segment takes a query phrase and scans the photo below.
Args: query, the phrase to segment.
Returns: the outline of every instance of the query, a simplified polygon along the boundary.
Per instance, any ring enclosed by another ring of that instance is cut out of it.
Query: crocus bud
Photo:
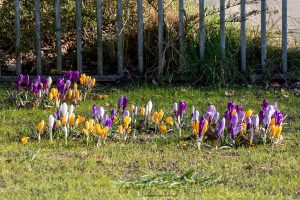
[[[213,118],[214,123],[217,123],[219,119],[220,114],[218,113],[220,112],[216,112]]]
[[[40,89],[38,92],[38,98],[41,98],[42,96],[42,91]]]
[[[135,106],[134,111],[134,115],[137,116],[138,114],[138,106]]]
[[[218,133],[217,131],[218,137],[219,138],[220,138],[224,130],[225,126],[225,122],[226,122],[225,118],[223,118],[220,123],[218,127]]]
[[[151,100],[150,100],[147,105],[148,107],[148,114],[150,114],[152,110],[153,105]]]
[[[61,111],[63,116],[66,116],[68,112],[68,107],[66,103],[63,103],[61,106],[60,111]]]
[[[69,80],[67,80],[65,84],[66,91],[67,90],[68,90],[71,85],[71,81]]]
[[[262,109],[265,111],[269,105],[269,104],[268,100],[264,99],[262,105]]]
[[[105,112],[104,107],[100,106],[99,109],[99,114],[102,120],[103,116],[104,118],[104,114]]]
[[[74,104],[70,105],[69,110],[69,115],[70,117],[73,112],[74,110],[74,105],[72,105]]]
[[[119,109],[123,104],[123,101],[124,97],[122,96],[121,95],[118,101],[118,105]]]
[[[187,106],[186,102],[182,101],[179,103],[177,115],[179,116],[183,116],[183,114]]]
[[[251,117],[247,117],[245,120],[246,126],[248,131],[251,127],[252,123],[252,121]]]
[[[125,110],[123,114],[123,117],[128,116],[130,115],[129,110]]]
[[[127,97],[124,97],[123,100],[123,109],[124,111],[127,106],[129,101]]]
[[[50,114],[48,123],[49,129],[52,129],[54,125],[55,119],[53,115],[51,115]]]
[[[238,115],[236,114],[233,116],[232,117],[230,121],[230,127],[236,127],[238,122]]]
[[[173,105],[173,109],[176,114],[178,110],[178,104],[175,102]]]
[[[259,125],[259,117],[260,116],[256,115],[254,116],[253,116],[251,120],[253,125],[253,129],[255,130]]]
[[[94,105],[93,103],[92,108],[92,115],[94,119],[98,114],[98,109],[95,103]]]

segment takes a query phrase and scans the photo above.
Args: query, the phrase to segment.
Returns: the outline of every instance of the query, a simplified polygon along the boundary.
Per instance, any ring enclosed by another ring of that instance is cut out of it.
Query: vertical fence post
[[[117,17],[118,35],[118,74],[122,74],[123,72],[124,56],[124,52],[123,48],[124,42],[123,25],[122,9],[122,0],[118,0],[117,5]]]
[[[96,8],[97,16],[97,74],[99,75],[103,75],[103,55],[102,33],[102,0],[97,0],[97,10]]]
[[[241,0],[241,10],[240,8],[241,16],[241,49],[241,70],[242,72],[246,72],[246,0]]]
[[[81,0],[76,0],[76,31],[77,49],[77,70],[80,72],[82,72],[82,29],[82,23],[81,19],[82,7]]]
[[[163,45],[163,41],[164,27],[163,29],[164,23],[164,9],[163,0],[158,0],[158,41],[159,59],[159,75],[160,77],[163,73],[164,69],[164,60]]]
[[[36,64],[37,74],[41,74],[42,73],[41,64],[41,18],[40,9],[41,5],[40,4],[40,0],[35,0],[35,23],[36,41]]]
[[[18,76],[21,72],[21,60],[20,43],[20,4],[19,0],[15,0],[15,19],[16,39],[16,44],[15,48],[16,54],[16,73]]]
[[[199,19],[200,17],[199,21],[200,33],[199,31],[200,35],[199,37],[200,43],[200,60],[202,61],[204,60],[205,46],[205,21],[204,4],[204,0],[199,0]]]
[[[261,61],[262,69],[265,69],[266,65],[267,53],[267,48],[266,31],[266,13],[267,11],[266,0],[261,0]]]
[[[56,43],[57,61],[57,73],[60,74],[62,73],[62,59],[61,42],[61,19],[60,4],[60,0],[56,0],[55,3],[55,16],[56,32],[55,31],[56,37]]]
[[[184,30],[185,26],[184,13],[184,0],[179,0],[179,49],[180,69],[182,69],[184,67],[185,63],[185,35]]]
[[[287,73],[288,69],[287,62],[287,0],[282,0],[282,71],[283,73]]]
[[[225,0],[220,0],[220,49],[221,55],[224,59],[225,55],[225,41],[226,43],[225,38]]]
[[[143,73],[144,69],[143,46],[143,12],[143,4],[142,0],[137,0],[137,4],[138,20],[138,65],[139,73]]]

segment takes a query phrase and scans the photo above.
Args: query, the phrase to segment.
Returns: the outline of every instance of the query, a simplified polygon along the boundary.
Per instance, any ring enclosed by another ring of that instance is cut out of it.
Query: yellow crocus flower
[[[49,96],[49,100],[53,100],[53,95],[50,91]]]
[[[282,126],[277,126],[279,125],[275,126],[275,124],[272,128],[271,126],[271,133],[273,137],[275,137],[279,138],[281,134],[282,128]]]
[[[173,118],[171,117],[167,117],[166,119],[166,123],[170,125],[173,125],[174,121],[173,123]]]
[[[72,99],[73,94],[72,90],[69,89],[67,93],[67,99],[70,100]]]
[[[120,133],[123,133],[123,126],[122,125],[118,125],[118,129],[117,127],[118,133],[122,134]]]
[[[143,116],[145,115],[145,107],[140,107],[139,112],[140,115]]]
[[[158,114],[158,120],[161,121],[163,119],[164,113],[162,109],[161,109],[159,113]]]
[[[197,122],[192,122],[193,132],[195,136],[197,136],[199,132],[199,121],[195,121]]]
[[[162,124],[162,126],[161,124],[159,128],[160,132],[165,133],[167,132],[167,126],[164,124]]]
[[[208,122],[209,121],[205,120],[205,123],[203,127],[203,135],[207,130],[208,126]]]
[[[96,80],[95,78],[92,78],[91,83],[91,88],[93,88],[95,86]]]
[[[62,119],[62,126],[66,126],[67,122],[67,120],[66,116],[63,116]]]
[[[118,117],[114,116],[113,122],[115,125],[118,121]]]
[[[29,140],[29,137],[25,136],[24,135],[21,139],[22,144],[27,144]]]
[[[79,115],[78,114],[75,124],[77,126],[81,124],[85,121],[85,118]]]
[[[135,105],[133,104],[131,104],[130,109],[129,109],[131,113],[133,113],[135,108]]]
[[[37,127],[38,133],[42,133],[44,128],[45,124],[44,120],[43,120],[39,122]]]
[[[246,112],[245,113],[245,118],[251,117],[253,113],[254,112],[250,109]]]
[[[57,120],[55,126],[56,129],[60,127],[61,123],[61,121],[59,120]]]
[[[131,121],[131,117],[127,116],[125,116],[123,120],[124,122],[124,128],[127,129],[128,129],[129,125]]]
[[[69,126],[73,126],[75,119],[75,115],[76,114],[72,113],[69,118]]]
[[[73,87],[76,92],[78,87],[77,83],[74,83]]]

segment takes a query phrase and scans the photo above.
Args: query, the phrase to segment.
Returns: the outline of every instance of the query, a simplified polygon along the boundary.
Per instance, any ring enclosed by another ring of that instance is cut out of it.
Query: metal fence
[[[117,47],[118,75],[104,76],[103,71],[102,18],[102,0],[97,0],[97,6],[96,8],[97,16],[97,80],[110,80],[118,78],[123,74],[124,54],[124,45],[123,18],[122,20],[123,9],[122,0],[117,0],[117,27],[118,31],[117,40]],[[41,0],[35,0],[35,40],[36,54],[35,65],[37,74],[42,74],[41,39]],[[161,76],[164,70],[164,0],[158,0],[158,55],[159,59],[158,66],[158,75]],[[240,0],[240,18],[241,62],[240,68],[243,73],[247,70],[246,53],[247,49],[246,44],[246,0]],[[56,61],[58,73],[62,73],[61,29],[61,0],[55,0],[55,23],[56,31],[55,35],[56,41]],[[144,46],[143,35],[143,0],[137,0],[138,32],[138,68],[140,73],[144,73],[144,62],[143,51]],[[76,20],[77,70],[82,72],[82,4],[81,0],[76,0]],[[287,60],[287,0],[282,0],[282,71],[285,75],[288,71]],[[266,24],[266,19],[267,7],[266,0],[261,0],[261,68],[264,69],[266,65],[267,53]],[[16,51],[16,71],[17,75],[21,73],[21,59],[20,42],[21,38],[20,25],[20,0],[15,0],[15,33],[16,37],[15,41]],[[184,67],[185,43],[185,33],[184,0],[179,0],[179,5],[178,15],[179,19],[179,37],[180,67]],[[200,60],[205,60],[205,4],[205,0],[199,0],[199,32]],[[220,0],[220,49],[221,55],[225,56],[226,45],[225,36],[226,32],[225,19],[225,0]]]

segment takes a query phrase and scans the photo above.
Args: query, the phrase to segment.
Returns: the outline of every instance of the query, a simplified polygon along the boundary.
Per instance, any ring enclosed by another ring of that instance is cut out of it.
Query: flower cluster
[[[69,70],[63,77],[57,79],[54,85],[52,79],[50,76],[44,80],[38,75],[31,81],[28,75],[25,76],[21,74],[18,76],[17,83],[15,91],[8,92],[10,100],[13,104],[19,107],[36,107],[41,103],[44,105],[55,105],[57,106],[61,103],[65,102],[69,102],[73,104],[78,104],[81,100],[85,100],[86,96],[90,93],[95,84],[96,80],[84,74],[81,74],[77,71],[73,71]],[[78,80],[80,83],[78,86]]]
[[[53,114],[50,115],[47,125],[43,120],[38,123],[37,128],[37,137],[39,142],[44,132],[47,132],[51,141],[55,138],[64,137],[66,145],[70,139],[85,137],[88,145],[93,140],[97,146],[101,146],[101,141],[105,142],[108,138],[112,140],[125,141],[130,135],[132,140],[136,139],[136,134],[142,134],[157,133],[166,134],[177,133],[176,129],[172,128],[175,123],[178,133],[177,135],[180,139],[182,129],[190,133],[199,149],[204,142],[209,146],[215,145],[217,149],[222,146],[232,147],[243,146],[250,146],[270,143],[274,145],[282,142],[282,137],[281,135],[284,115],[278,108],[277,104],[270,105],[267,100],[263,100],[261,111],[256,115],[251,109],[245,111],[243,106],[234,104],[236,102],[229,102],[223,117],[222,118],[214,105],[209,105],[207,110],[203,115],[192,105],[192,115],[184,117],[187,106],[186,102],[182,101],[173,105],[174,117],[167,115],[163,109],[153,109],[153,104],[151,100],[145,105],[139,106],[129,102],[129,99],[125,96],[121,96],[115,106],[111,110],[106,110],[104,106],[98,106],[94,104],[91,109],[91,114],[87,118],[74,114],[74,106],[62,103]],[[21,142],[28,143],[28,137],[24,137]]]

